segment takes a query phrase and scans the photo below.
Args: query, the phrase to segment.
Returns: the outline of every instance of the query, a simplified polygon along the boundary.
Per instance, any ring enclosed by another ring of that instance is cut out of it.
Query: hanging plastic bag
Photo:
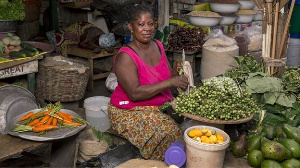
[[[113,33],[108,33],[110,34],[104,34],[99,37],[99,45],[102,47],[112,47],[116,45],[115,37]]]

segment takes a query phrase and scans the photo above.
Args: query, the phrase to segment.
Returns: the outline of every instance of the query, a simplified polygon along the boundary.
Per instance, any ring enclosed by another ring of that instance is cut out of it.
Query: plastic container
[[[173,143],[167,150],[164,157],[165,159],[165,161],[168,166],[172,165],[176,165],[177,167],[181,167],[185,164],[186,160],[185,148],[182,142],[177,141]]]
[[[100,131],[103,132],[110,128],[110,121],[107,112],[108,106],[107,106],[110,100],[110,98],[108,97],[100,96],[96,96],[94,97],[90,97],[84,100],[84,105],[86,117],[86,119],[90,124],[91,126]]]
[[[291,66],[300,67],[300,34],[290,34],[290,38],[288,47],[287,56],[287,61],[286,65],[289,66]]]
[[[300,0],[296,0],[295,3],[295,4],[291,18],[289,30],[289,33],[294,34],[300,34],[300,24],[299,20],[300,12]],[[288,6],[290,7],[292,1],[290,0],[289,4]]]
[[[186,156],[187,154],[186,167],[189,168],[201,167],[206,168],[207,167],[216,168],[222,168],[223,166],[224,159],[225,155],[225,152],[227,148],[230,144],[230,139],[228,135],[223,131],[222,130],[215,127],[199,125],[200,126],[194,126],[189,128],[185,130],[184,135],[184,140],[186,143]],[[195,141],[188,136],[188,134],[191,130],[196,128],[201,129],[205,128],[209,129],[214,130],[218,133],[220,133],[224,138],[224,143],[220,144],[207,144]]]

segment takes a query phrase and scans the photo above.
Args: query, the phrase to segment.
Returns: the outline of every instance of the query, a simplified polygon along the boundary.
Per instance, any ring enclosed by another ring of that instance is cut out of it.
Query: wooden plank
[[[0,63],[0,70],[15,66],[17,65],[24,64],[24,63],[32,61],[32,60],[41,59],[43,58],[43,54],[46,54],[44,53],[37,55],[32,57],[22,58],[17,59],[12,61]]]
[[[158,3],[158,28],[164,28],[165,26],[169,26],[169,12],[170,0],[159,0]]]
[[[105,78],[109,75],[110,72],[106,72],[102,73],[93,75],[93,80],[95,80]]]
[[[4,79],[5,78],[17,76],[26,74],[38,72],[38,62],[37,60],[33,60],[33,61],[22,64],[15,66],[10,67],[2,70],[0,70],[0,79]]]
[[[46,146],[51,145],[51,143],[45,142],[36,142],[23,139],[15,137],[8,135],[1,135],[0,138],[0,162],[1,162],[9,158],[20,155],[23,151],[28,151],[28,152],[38,148],[41,148]]]

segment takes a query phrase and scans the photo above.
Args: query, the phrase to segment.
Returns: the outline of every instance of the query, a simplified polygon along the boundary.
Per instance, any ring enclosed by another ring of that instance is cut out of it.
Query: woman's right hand
[[[172,87],[181,88],[179,89],[186,90],[189,84],[188,78],[185,76],[175,76],[177,77],[173,77],[169,79],[169,82]]]

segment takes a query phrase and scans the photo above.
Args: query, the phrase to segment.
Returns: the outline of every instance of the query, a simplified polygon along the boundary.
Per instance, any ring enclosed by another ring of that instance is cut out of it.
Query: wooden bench
[[[96,74],[95,74],[93,69],[94,67],[94,59],[108,57],[114,56],[118,51],[120,47],[116,47],[114,51],[112,53],[105,51],[103,51],[97,54],[92,52],[92,50],[84,49],[80,48],[76,46],[72,46],[67,49],[67,54],[70,55],[79,57],[87,59],[90,67],[90,75],[88,83],[88,89],[91,91],[95,90],[94,89],[94,81],[97,80],[104,78],[106,78],[109,74],[111,72],[107,72]]]

